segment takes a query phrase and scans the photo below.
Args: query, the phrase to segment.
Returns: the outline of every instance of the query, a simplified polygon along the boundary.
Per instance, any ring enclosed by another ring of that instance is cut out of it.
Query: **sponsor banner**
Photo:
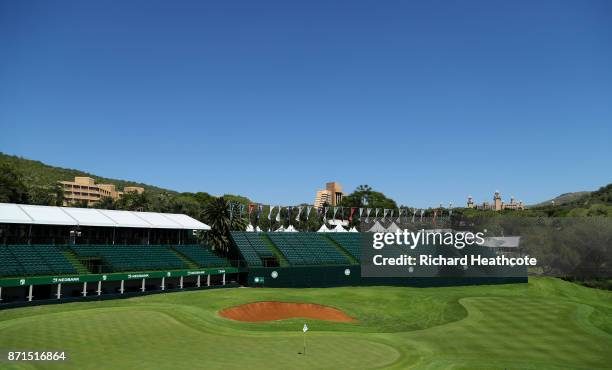
[[[24,277],[0,279],[0,287],[6,287],[35,285],[76,283],[106,281],[132,280],[146,278],[179,277],[184,276],[213,275],[235,273],[239,272],[239,269],[234,267],[228,267],[226,268],[210,268],[194,270],[182,270],[160,271],[125,273],[92,274],[84,275],[44,276]]]

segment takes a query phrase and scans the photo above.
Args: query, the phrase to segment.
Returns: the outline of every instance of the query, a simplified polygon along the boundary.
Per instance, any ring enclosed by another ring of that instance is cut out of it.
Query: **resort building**
[[[326,185],[326,189],[317,191],[315,200],[314,207],[323,207],[324,204],[327,204],[331,206],[335,206],[341,202],[343,195],[342,187],[339,183],[335,182],[327,182]]]
[[[484,210],[490,210],[499,211],[507,209],[514,210],[524,210],[525,208],[523,202],[521,201],[516,202],[514,197],[512,196],[509,203],[503,203],[500,192],[496,191],[494,194],[493,203],[485,202],[479,205],[475,204],[472,196],[468,196],[467,204],[467,208],[479,209]]]
[[[124,193],[135,192],[140,194],[144,192],[144,188],[141,187],[129,186],[124,187],[123,191],[117,191],[115,184],[96,184],[94,179],[89,177],[75,177],[73,181],[61,181],[59,182],[63,189],[64,193],[64,205],[67,206],[79,202],[86,201],[89,207],[105,197],[109,197],[115,200],[120,198]]]

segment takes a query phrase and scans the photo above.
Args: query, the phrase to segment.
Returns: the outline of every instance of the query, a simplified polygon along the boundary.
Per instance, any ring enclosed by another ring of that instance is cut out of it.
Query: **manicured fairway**
[[[530,279],[530,284],[440,288],[361,287],[318,289],[226,289],[165,294],[120,300],[35,307],[0,311],[0,348],[25,349],[65,349],[71,359],[65,365],[77,369],[176,369],[189,368],[224,369],[238,368],[259,369],[298,369],[436,368],[483,369],[607,368],[612,366],[612,293],[580,287],[557,279]],[[297,319],[259,323],[237,322],[219,317],[216,313],[220,309],[255,301],[278,301],[316,303],[338,308],[358,320],[355,324],[308,320],[307,354],[302,356],[302,327],[305,320]],[[0,368],[12,368],[8,364],[0,362]]]

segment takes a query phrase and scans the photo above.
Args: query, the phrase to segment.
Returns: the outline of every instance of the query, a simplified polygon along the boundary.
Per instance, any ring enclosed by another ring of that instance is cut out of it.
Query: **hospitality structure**
[[[485,210],[489,210],[500,211],[508,209],[513,210],[524,210],[525,208],[522,200],[517,202],[513,196],[510,199],[510,203],[504,203],[502,199],[499,191],[495,191],[493,199],[493,203],[485,202],[481,204],[475,204],[472,195],[468,196],[467,204],[467,208]]]
[[[335,206],[341,202],[343,195],[342,187],[339,183],[335,182],[328,182],[325,189],[317,191],[314,203],[315,208],[323,207],[324,204],[327,204],[331,206]]]
[[[90,206],[96,203],[105,197],[109,197],[115,200],[119,199],[123,194],[133,192],[140,194],[144,192],[144,187],[128,186],[124,187],[122,191],[117,190],[115,184],[96,184],[94,179],[89,177],[75,177],[73,181],[60,181],[64,194],[64,204],[65,206],[81,202],[87,202],[87,205]]]

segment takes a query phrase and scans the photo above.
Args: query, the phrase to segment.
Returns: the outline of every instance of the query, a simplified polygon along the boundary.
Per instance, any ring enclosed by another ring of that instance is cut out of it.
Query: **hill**
[[[612,204],[612,183],[611,183],[585,195],[569,203],[570,205],[581,206],[581,207],[598,204],[605,204],[609,205]]]
[[[59,167],[51,166],[39,161],[27,159],[21,157],[5,154],[0,151],[0,164],[7,163],[20,172],[24,182],[29,186],[40,187],[48,187],[53,185],[60,181],[72,180],[76,176],[87,176],[93,178],[98,183],[107,183],[114,184],[120,190],[127,186],[138,186],[142,187],[151,194],[168,193],[176,193],[175,191],[133,181],[101,177],[84,171]]]
[[[592,192],[589,191],[580,191],[576,192],[565,193],[553,198],[530,206],[533,207],[538,207],[551,205],[554,200],[554,205],[562,205],[571,203],[576,201],[586,196]]]

